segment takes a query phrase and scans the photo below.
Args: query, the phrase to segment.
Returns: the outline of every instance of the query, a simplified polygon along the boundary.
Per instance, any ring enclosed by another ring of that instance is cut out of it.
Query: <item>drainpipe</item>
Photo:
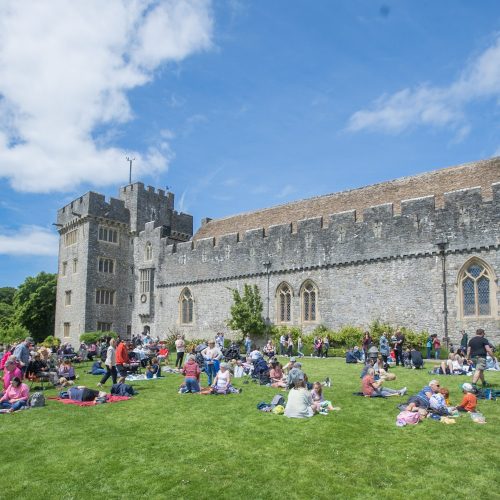
[[[443,311],[444,333],[444,342],[447,350],[449,346],[448,323],[448,318],[447,295],[446,272],[446,248],[448,244],[446,240],[437,243],[441,260],[442,276],[442,283],[441,283],[443,298]]]

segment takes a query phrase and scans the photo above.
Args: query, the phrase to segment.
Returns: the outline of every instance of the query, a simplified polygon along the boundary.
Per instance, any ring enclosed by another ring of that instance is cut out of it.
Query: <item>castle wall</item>
[[[326,228],[321,217],[299,221],[295,233],[290,223],[269,227],[266,235],[262,228],[247,231],[242,239],[237,233],[173,245],[165,245],[162,254],[162,265],[156,274],[163,309],[157,309],[158,321],[164,327],[174,324],[189,336],[205,337],[207,325],[219,324],[228,317],[232,297],[227,289],[247,283],[258,283],[265,302],[267,282],[263,262],[271,261],[271,295],[282,280],[286,280],[294,287],[294,310],[299,311],[298,287],[308,276],[318,285],[320,317],[315,325],[304,324],[297,315],[292,323],[310,329],[321,323],[336,327],[346,324],[366,325],[377,318],[443,335],[443,306],[440,242],[445,243],[450,336],[461,327],[474,328],[479,324],[491,330],[493,338],[499,337],[498,294],[492,318],[457,320],[457,270],[473,255],[485,257],[497,276],[500,272],[498,252],[500,244],[500,183],[489,188],[490,199],[483,199],[481,189],[473,188],[445,194],[443,208],[435,209],[436,202],[433,196],[401,202],[400,214],[394,215],[392,204],[366,208],[361,222],[354,211],[331,215]],[[178,298],[183,287],[188,285],[195,298],[195,323],[188,326],[178,325]],[[274,298],[271,304],[271,319],[275,319]]]

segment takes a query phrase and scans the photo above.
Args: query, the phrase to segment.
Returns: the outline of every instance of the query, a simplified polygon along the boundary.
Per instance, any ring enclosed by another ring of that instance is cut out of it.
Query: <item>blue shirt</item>
[[[429,403],[429,399],[427,395],[424,393],[428,392],[433,393],[432,388],[431,390],[430,386],[425,386],[418,394],[417,396],[423,399]]]

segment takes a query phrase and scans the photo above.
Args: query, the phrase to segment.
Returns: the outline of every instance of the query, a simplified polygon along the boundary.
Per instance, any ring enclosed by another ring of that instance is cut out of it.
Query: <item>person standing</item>
[[[386,336],[386,332],[383,332],[379,340],[379,350],[385,363],[387,363],[388,358],[390,351],[389,341],[388,340]]]
[[[101,380],[97,385],[101,387],[111,376],[113,384],[117,383],[116,355],[116,340],[113,338],[111,338],[108,349],[107,350],[105,363],[106,367],[106,372],[103,376]]]
[[[367,331],[365,331],[362,341],[362,348],[366,359],[367,353],[369,348],[372,343],[372,339],[370,333]]]
[[[461,333],[461,337],[460,346],[462,350],[463,354],[467,352],[468,342],[468,335],[465,330],[461,330],[460,333]]]
[[[303,347],[303,342],[301,336],[299,336],[297,342],[297,355],[300,357],[304,357],[304,355],[302,351]]]
[[[224,333],[220,332],[219,332],[215,338],[215,341],[217,346],[222,353],[224,349]]]
[[[486,383],[484,377],[484,371],[486,368],[486,356],[489,354],[493,359],[494,354],[488,341],[485,337],[485,330],[480,328],[476,330],[476,335],[468,342],[467,355],[467,360],[473,359],[475,366],[475,371],[472,378],[472,383],[476,384],[480,378],[484,387]]]
[[[126,343],[122,340],[118,338],[118,344],[116,350],[116,366],[117,372],[120,377],[126,377],[127,373],[127,368],[129,364],[129,358],[128,351]]]
[[[209,341],[207,346],[201,353],[205,361],[205,369],[208,379],[208,386],[212,385],[213,378],[215,377],[218,371],[218,365],[221,358],[222,354],[218,347],[216,347],[214,341]]]
[[[328,336],[325,336],[323,340],[323,353],[325,358],[328,358],[328,353],[330,345]]]
[[[436,360],[440,359],[440,355],[441,343],[437,335],[434,338],[433,343],[435,358]]]
[[[30,359],[30,348],[34,343],[33,338],[27,337],[24,341],[18,344],[14,350],[13,354],[18,362],[20,366],[24,378]]]
[[[280,355],[284,356],[285,355],[286,345],[286,338],[284,333],[282,333],[280,337]]]
[[[288,337],[287,348],[287,353],[288,357],[292,357],[293,355],[293,350],[294,344],[293,339],[291,333]]]
[[[426,343],[427,359],[431,359],[431,354],[433,342],[433,336],[431,335],[429,335],[427,339]]]
[[[405,340],[405,336],[402,332],[398,330],[395,335],[396,339],[394,344],[394,348],[396,360],[396,365],[397,367],[401,363],[402,366],[404,366],[403,353],[403,345]]]
[[[245,349],[247,356],[250,354],[251,350],[251,339],[249,335],[247,334],[245,338],[244,343]]]
[[[177,368],[181,369],[185,352],[185,343],[183,337],[179,333],[175,342],[176,352],[177,356],[176,359],[175,368]]]

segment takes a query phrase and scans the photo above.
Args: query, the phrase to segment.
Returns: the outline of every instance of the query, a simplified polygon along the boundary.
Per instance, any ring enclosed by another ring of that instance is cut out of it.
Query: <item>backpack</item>
[[[44,395],[40,392],[35,392],[31,397],[29,401],[29,406],[33,408],[34,407],[41,407],[45,406],[45,399]]]
[[[270,405],[273,409],[278,406],[285,406],[285,400],[283,396],[279,394],[278,394],[274,396],[270,404]]]

